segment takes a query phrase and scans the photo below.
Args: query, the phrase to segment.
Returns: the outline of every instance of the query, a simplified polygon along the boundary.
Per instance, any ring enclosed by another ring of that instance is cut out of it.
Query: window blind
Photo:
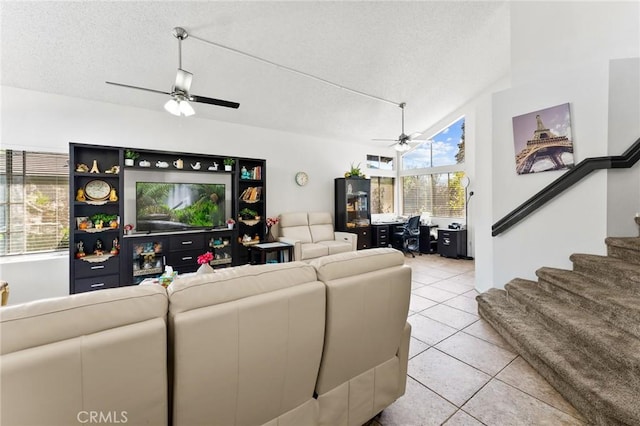
[[[68,248],[69,216],[69,207],[68,154],[10,150],[0,150],[0,255],[22,254],[56,250]]]

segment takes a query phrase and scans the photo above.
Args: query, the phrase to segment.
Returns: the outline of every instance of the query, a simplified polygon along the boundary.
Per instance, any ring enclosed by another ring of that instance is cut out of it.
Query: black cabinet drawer
[[[180,235],[171,236],[169,243],[171,251],[184,250],[194,250],[192,249],[204,250],[205,242],[205,238],[204,234],[186,234]]]
[[[198,265],[197,261],[197,257],[205,253],[204,249],[199,249],[197,250],[183,251],[177,252],[173,252],[169,253],[168,258],[168,264],[174,268],[181,267],[187,265],[193,265],[197,270]]]
[[[74,284],[74,293],[78,293],[91,291],[109,288],[114,288],[119,287],[119,277],[118,273],[113,275],[105,275],[89,278],[77,279]]]
[[[369,227],[359,227],[356,232],[358,234],[357,245],[357,250],[371,248],[371,232]]]
[[[94,263],[82,260],[78,260],[74,261],[75,265],[74,266],[75,277],[78,278],[92,277],[100,275],[117,274],[119,273],[119,258],[115,256],[103,262],[96,262]]]

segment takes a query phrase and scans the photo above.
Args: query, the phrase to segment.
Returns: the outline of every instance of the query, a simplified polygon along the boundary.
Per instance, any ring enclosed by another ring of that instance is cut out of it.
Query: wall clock
[[[110,194],[111,190],[111,186],[106,181],[98,179],[89,181],[85,186],[84,190],[86,198],[90,200],[97,201],[102,201],[107,200]]]
[[[300,186],[303,186],[307,184],[308,182],[308,177],[307,173],[303,172],[299,172],[295,175],[295,179],[296,183]]]

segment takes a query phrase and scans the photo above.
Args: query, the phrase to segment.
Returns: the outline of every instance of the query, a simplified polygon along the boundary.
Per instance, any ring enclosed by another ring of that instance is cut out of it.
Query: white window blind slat
[[[68,176],[68,155],[56,153],[4,150],[0,150],[0,234],[0,255],[21,254],[65,249],[68,248],[69,217]]]

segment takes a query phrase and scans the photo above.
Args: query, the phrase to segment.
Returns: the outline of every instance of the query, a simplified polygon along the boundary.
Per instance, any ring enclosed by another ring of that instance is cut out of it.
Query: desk
[[[404,226],[404,222],[389,222],[387,223],[372,223],[372,242],[371,247],[375,248],[378,247],[390,247],[393,243],[392,239],[394,233],[398,227]]]
[[[290,244],[279,242],[273,242],[271,243],[261,243],[250,246],[249,247],[251,254],[251,263],[265,264],[266,263],[279,263],[291,261],[293,260],[294,251],[294,246]],[[271,260],[267,261],[268,253],[276,253],[276,257],[275,262]],[[258,261],[254,261],[254,257],[259,257]]]

